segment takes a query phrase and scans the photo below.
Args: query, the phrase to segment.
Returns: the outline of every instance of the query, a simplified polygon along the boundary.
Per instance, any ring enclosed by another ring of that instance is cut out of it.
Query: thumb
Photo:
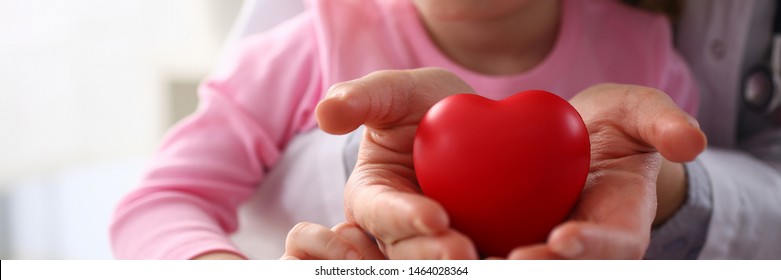
[[[474,91],[466,83],[452,73],[436,68],[423,68],[412,70],[389,70],[375,72],[358,79],[333,85],[328,91],[327,95],[318,105],[315,112],[319,126],[324,131],[335,134],[344,134],[352,131],[364,124],[375,129],[383,129],[406,125],[416,124],[431,106],[447,96],[458,93],[466,93]]]
[[[588,88],[570,100],[572,104],[582,116],[586,124],[597,125],[604,125],[606,122],[647,146],[652,147],[668,160],[676,162],[691,161],[704,150],[707,144],[707,139],[694,118],[679,108],[668,95],[661,91],[646,87],[629,85],[603,84]],[[589,131],[600,128],[589,127]]]
[[[680,110],[670,110],[662,113],[653,123],[641,129],[645,129],[645,137],[649,143],[657,149],[662,156],[671,161],[676,162],[685,162],[694,160],[707,146],[707,139],[704,133],[700,129],[699,125],[693,117]]]

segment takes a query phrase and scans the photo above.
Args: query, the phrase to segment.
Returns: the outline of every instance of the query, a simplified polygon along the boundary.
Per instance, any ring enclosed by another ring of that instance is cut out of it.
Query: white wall
[[[195,91],[190,89],[211,70],[240,4],[241,0],[0,0],[0,205],[0,258],[47,259],[102,259],[111,257],[107,235],[110,218],[118,199],[135,184],[147,157],[154,149],[162,134],[179,115],[173,114],[172,96],[188,106],[194,105]],[[169,91],[173,88],[179,91],[175,94]]]
[[[195,86],[216,64],[232,23],[243,0],[0,0],[0,259],[107,259],[112,257],[108,237],[108,229],[114,208],[121,197],[134,187],[149,156],[167,128],[195,106]],[[248,0],[249,4],[240,18],[242,28],[234,28],[230,40],[266,29],[303,10],[301,0]]]
[[[20,259],[109,259],[113,258],[110,247],[108,232],[113,211],[120,198],[132,188],[145,163],[145,158],[137,157],[96,164],[78,166],[45,176],[32,177],[16,181],[14,191],[8,193],[8,221],[3,225],[10,227],[6,231],[7,236],[5,258]]]
[[[200,80],[213,64],[240,1],[210,0],[75,0],[63,1],[29,0],[2,0],[0,4],[0,137],[0,188],[9,180],[59,170],[77,163],[86,163],[150,152],[169,124],[167,86],[171,79]]]

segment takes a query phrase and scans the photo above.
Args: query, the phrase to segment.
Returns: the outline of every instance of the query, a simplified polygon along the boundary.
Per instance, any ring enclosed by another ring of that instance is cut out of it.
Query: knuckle
[[[289,231],[288,236],[288,240],[295,240],[299,238],[307,232],[313,225],[312,223],[308,222],[299,222]]]
[[[347,250],[344,247],[341,239],[334,234],[329,234],[325,243],[325,252],[335,252]]]

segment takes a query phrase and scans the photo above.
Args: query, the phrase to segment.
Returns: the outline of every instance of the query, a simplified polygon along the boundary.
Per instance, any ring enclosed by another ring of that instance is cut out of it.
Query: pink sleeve
[[[242,254],[229,242],[228,235],[237,229],[237,207],[248,197],[263,178],[265,171],[273,165],[287,142],[295,133],[314,126],[312,111],[321,93],[320,77],[317,62],[316,44],[309,16],[305,14],[290,21],[268,33],[248,38],[236,51],[237,55],[203,84],[199,92],[201,102],[197,111],[170,131],[151,163],[138,188],[122,200],[116,211],[111,229],[111,238],[115,256],[122,259],[189,259],[210,251],[226,251]]]

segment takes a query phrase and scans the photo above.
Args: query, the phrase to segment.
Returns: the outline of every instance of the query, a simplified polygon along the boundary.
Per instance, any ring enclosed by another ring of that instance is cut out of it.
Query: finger
[[[345,189],[345,211],[347,220],[359,224],[376,238],[387,245],[417,235],[435,235],[449,229],[449,219],[443,207],[433,200],[418,193],[412,182],[397,175],[399,172],[385,168],[378,168],[373,171],[371,165],[357,166],[355,171],[349,179]]]
[[[507,258],[511,260],[556,260],[563,258],[551,251],[549,247],[545,244],[534,244],[536,245],[531,245],[517,248],[511,251]]]
[[[619,229],[587,223],[577,222],[569,222],[555,229],[551,234],[548,240],[549,247],[552,252],[568,259],[641,259],[647,247],[647,239],[636,234]]]
[[[650,238],[651,225],[655,217],[656,207],[655,180],[647,175],[634,172],[607,170],[600,172],[596,172],[589,175],[587,187],[583,189],[580,199],[571,217],[576,221],[566,222],[553,230],[548,239],[553,252],[567,258],[578,258],[577,250],[581,244],[592,244],[591,236],[599,236],[604,235],[606,239],[595,244],[609,243],[613,245],[604,250],[598,250],[598,255],[586,255],[581,258],[614,259],[636,258],[633,254],[627,254],[621,250],[627,250],[631,252],[642,251]],[[658,161],[659,156],[655,153],[632,157],[636,162],[629,160],[623,161],[628,165],[640,165],[647,162]]]
[[[449,225],[449,219],[441,205],[426,197],[417,193],[406,193],[395,190],[387,190],[391,187],[377,186],[373,188],[364,188],[356,190],[347,195],[355,198],[346,198],[346,201],[352,201],[354,206],[348,206],[348,220],[353,220],[360,224],[377,238],[386,243],[392,243],[416,235],[434,235],[447,229]],[[365,209],[362,211],[353,211],[349,208]]]
[[[332,228],[333,233],[334,232],[344,240],[353,245],[356,250],[360,253],[362,259],[376,260],[385,259],[385,255],[380,250],[376,242],[369,237],[366,233],[354,224],[350,223],[341,223]]]
[[[390,259],[412,259],[435,260],[475,260],[478,256],[475,247],[469,238],[462,234],[453,230],[448,230],[441,234],[433,236],[417,236],[402,240],[392,244],[386,244],[385,250]]]
[[[697,155],[703,151],[707,144],[706,138],[695,119],[682,110],[663,92],[648,87],[608,84],[593,86],[573,98],[571,102],[581,115],[591,131],[594,125],[601,125],[606,122],[598,120],[609,117],[619,121],[611,122],[629,136],[654,148],[669,160],[677,162],[684,162],[693,160]]]
[[[286,251],[282,258],[315,259],[341,259],[356,260],[361,258],[360,254],[354,247],[331,230],[320,225],[306,222],[298,223],[289,233],[286,242]]]
[[[423,68],[412,70],[389,70],[375,72],[358,79],[333,85],[328,91],[326,98],[318,104],[315,113],[320,128],[327,132],[337,134],[345,134],[364,124],[371,127],[378,128],[392,127],[407,124],[416,124],[433,104],[447,96],[458,93],[469,93],[473,90],[456,76],[446,71],[435,68]]]

